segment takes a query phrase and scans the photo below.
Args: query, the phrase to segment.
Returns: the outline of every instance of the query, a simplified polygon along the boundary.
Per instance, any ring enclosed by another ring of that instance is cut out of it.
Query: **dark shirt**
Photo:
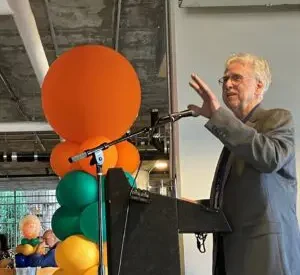
[[[48,252],[44,255],[37,254],[33,254],[29,256],[28,257],[28,266],[33,267],[57,267],[57,265],[55,259],[55,251],[57,244],[55,244],[54,247],[50,248]]]
[[[222,187],[221,185],[225,174],[226,168],[227,163],[230,155],[230,152],[228,148],[224,146],[222,154],[223,154],[219,167],[219,170],[217,171],[216,184],[216,190],[213,205],[215,208],[219,208],[220,204],[220,193],[222,189]],[[247,122],[255,110],[260,104],[257,104],[249,113],[245,118],[241,119],[242,122],[245,123]]]

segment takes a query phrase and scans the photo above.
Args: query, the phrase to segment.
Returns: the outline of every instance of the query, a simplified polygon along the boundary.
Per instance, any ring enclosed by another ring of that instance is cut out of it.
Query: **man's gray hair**
[[[248,64],[252,65],[254,73],[257,79],[257,80],[262,82],[264,87],[264,91],[265,93],[268,89],[271,83],[272,78],[270,68],[268,62],[263,58],[254,55],[249,53],[238,53],[232,55],[226,60],[225,64],[225,68],[226,68],[232,63],[238,62],[242,64]]]

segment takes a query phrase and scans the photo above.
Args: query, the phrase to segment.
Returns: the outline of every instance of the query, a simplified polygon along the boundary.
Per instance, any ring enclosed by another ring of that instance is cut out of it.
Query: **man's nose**
[[[224,80],[223,87],[227,89],[232,87],[233,85],[231,78],[232,77],[228,77],[228,80],[227,78],[225,82]]]

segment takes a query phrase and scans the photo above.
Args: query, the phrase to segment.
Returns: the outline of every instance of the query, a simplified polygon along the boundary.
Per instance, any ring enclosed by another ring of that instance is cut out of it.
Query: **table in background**
[[[58,269],[56,268],[52,268],[48,267],[50,268],[36,268],[36,275],[51,275]],[[15,269],[6,269],[0,268],[0,275],[15,275],[17,274]],[[23,274],[26,274],[26,272],[25,270],[27,270],[25,267]],[[32,272],[28,272],[30,271],[27,272],[32,274]]]

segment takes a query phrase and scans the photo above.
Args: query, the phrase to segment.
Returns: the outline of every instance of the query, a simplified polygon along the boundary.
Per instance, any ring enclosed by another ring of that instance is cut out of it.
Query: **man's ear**
[[[255,93],[257,97],[262,97],[264,92],[264,86],[262,82],[263,81],[258,81],[256,87],[256,89]]]

